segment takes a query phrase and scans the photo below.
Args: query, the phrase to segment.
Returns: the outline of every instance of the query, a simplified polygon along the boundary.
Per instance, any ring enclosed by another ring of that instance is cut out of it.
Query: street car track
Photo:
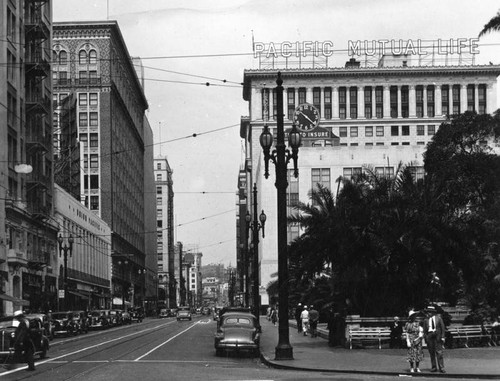
[[[86,373],[91,372],[111,362],[124,361],[120,359],[147,346],[152,344],[146,341],[143,345],[135,346],[131,349],[110,360],[84,360],[89,357],[109,350],[108,344],[116,342],[120,342],[120,344],[125,344],[130,341],[133,341],[137,335],[141,334],[146,335],[158,335],[158,330],[172,324],[177,323],[177,321],[170,321],[164,324],[134,332],[124,336],[112,339],[55,357],[36,362],[37,372],[22,374],[17,374],[16,380],[33,379],[43,379],[43,375],[55,372],[58,369],[69,363],[80,363],[95,364],[97,365],[86,369],[82,372],[76,374],[74,373],[69,377],[65,378],[66,381],[80,376]],[[187,329],[183,329],[180,333],[176,330],[171,334],[172,336],[161,344],[155,347],[156,349],[179,336],[201,322],[199,320],[191,323]],[[0,373],[0,377],[22,371],[24,372],[27,366],[23,366],[15,369]],[[73,356],[91,350],[93,351],[88,354],[83,354],[75,360],[61,360],[69,356]],[[153,350],[149,350],[146,354],[134,360],[125,360],[131,362],[138,361],[145,356],[153,352]],[[39,366],[51,363],[57,366],[49,367],[45,370]],[[95,349],[103,346],[103,348],[95,350]]]

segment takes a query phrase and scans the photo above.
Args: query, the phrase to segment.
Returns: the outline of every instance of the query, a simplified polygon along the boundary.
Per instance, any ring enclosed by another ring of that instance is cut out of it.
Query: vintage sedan
[[[95,310],[90,312],[90,329],[105,329],[110,327],[110,322],[108,310]]]
[[[227,312],[219,317],[220,323],[215,334],[215,343],[216,355],[219,356],[225,351],[236,351],[234,352],[247,351],[255,354],[259,354],[260,339],[261,329],[255,316],[246,312]]]
[[[180,307],[177,312],[177,313],[176,317],[177,321],[183,320],[187,320],[191,321],[192,319],[192,315],[190,310],[189,307]]]
[[[12,316],[0,317],[0,356],[4,358],[5,362],[13,360],[14,350],[14,344],[16,340],[15,331],[20,322]],[[45,329],[43,326],[43,321],[37,313],[32,315],[26,315],[25,317],[29,322],[31,333],[35,347],[35,356],[37,355],[42,359],[46,357],[49,349],[49,339],[44,335]]]
[[[80,325],[78,321],[78,316],[71,311],[65,312],[56,312],[52,313],[52,321],[54,325],[54,336],[61,335],[77,335],[80,331]]]

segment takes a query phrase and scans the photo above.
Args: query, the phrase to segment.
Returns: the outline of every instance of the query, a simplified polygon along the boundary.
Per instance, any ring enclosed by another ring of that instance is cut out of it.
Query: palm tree
[[[483,28],[479,34],[479,37],[482,37],[484,35],[493,31],[500,31],[500,11],[486,24],[485,24]]]

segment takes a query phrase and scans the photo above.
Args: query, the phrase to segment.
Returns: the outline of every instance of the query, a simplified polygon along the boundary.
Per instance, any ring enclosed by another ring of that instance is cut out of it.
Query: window
[[[88,100],[87,93],[79,93],[78,97],[79,101],[79,106],[87,106],[88,102]]]
[[[158,194],[162,194],[162,188],[161,186],[157,186],[156,189],[156,193]]]
[[[314,88],[313,89],[313,104],[318,110],[321,116],[321,88],[317,87],[316,87]]]
[[[287,91],[287,107],[288,113],[287,111],[288,119],[291,120],[292,120],[295,109],[295,89],[293,88],[288,88]]]
[[[161,206],[162,204],[162,197],[157,197],[156,201],[157,205],[157,206]]]
[[[90,189],[99,189],[99,176],[97,175],[90,175]]]
[[[431,85],[427,87],[427,116],[430,117],[434,117],[435,115],[435,106],[434,102],[435,98],[434,93],[434,87],[435,86]]]
[[[263,89],[262,90],[262,120],[267,121],[269,120],[269,89],[265,88]]]
[[[391,136],[399,136],[399,126],[391,126]]]
[[[472,84],[468,85],[467,86],[467,111],[474,111],[475,109],[475,86]]]
[[[59,71],[58,76],[59,74],[59,81],[58,81],[60,85],[66,85],[68,82],[68,76],[66,71]]]
[[[482,84],[481,83],[478,87],[478,114],[485,114],[486,112],[486,85]]]
[[[375,171],[378,176],[389,178],[395,177],[394,176],[394,168],[392,167],[377,167],[376,166]]]
[[[377,126],[376,129],[376,136],[379,137],[383,137],[384,135],[384,127],[382,126]]]
[[[162,181],[162,174],[157,174],[156,177],[156,181]]]
[[[325,87],[324,92],[324,115],[325,119],[332,119],[332,91],[331,87]]]
[[[311,173],[312,179],[312,188],[315,189],[317,188],[317,184],[320,184],[325,187],[329,189],[331,189],[330,182],[330,169],[328,168],[313,168]]]
[[[88,155],[86,154],[84,154],[84,169],[87,170],[88,168]],[[84,176],[85,180],[87,180],[87,176]],[[88,189],[88,186],[86,186],[85,189]]]
[[[355,167],[353,168],[343,168],[343,179],[350,180],[351,180],[356,177],[359,177],[362,173],[362,167]]]
[[[90,157],[90,168],[98,168],[98,155],[96,154],[91,154]]]
[[[358,127],[350,127],[350,137],[358,137]]]
[[[161,170],[162,168],[161,167],[161,163],[157,163],[157,170]]]
[[[79,79],[80,83],[87,83],[88,73],[87,71],[79,71]]]
[[[415,167],[410,167],[410,170],[414,181],[423,180],[424,178],[425,173],[424,171],[424,167],[420,166],[413,166]]]
[[[99,197],[97,196],[90,196],[90,209],[93,210],[98,210],[99,208]]]
[[[80,50],[79,55],[79,63],[80,65],[87,64],[87,54],[85,50]]]
[[[92,64],[96,64],[97,62],[97,52],[94,50],[90,50],[89,53],[89,63]]]
[[[391,86],[390,89],[390,115],[393,119],[398,117],[398,87],[396,86]]]
[[[90,133],[90,147],[94,147],[94,148],[98,147],[99,140],[98,138],[98,134],[96,133]]]
[[[401,89],[401,115],[404,119],[409,117],[409,90],[408,86],[402,86]]]
[[[417,125],[417,134],[418,136],[422,136],[425,135],[425,126],[423,125]]]
[[[79,127],[87,127],[88,125],[88,116],[86,112],[80,112],[79,115]]]
[[[441,89],[441,98],[442,114],[445,115],[449,115],[449,86],[447,85],[443,85]]]
[[[460,85],[453,85],[452,90],[452,104],[453,108],[452,112],[454,115],[459,114],[460,114]]]
[[[372,86],[368,86],[364,88],[365,111],[365,118],[370,119],[372,118]]]
[[[378,86],[375,88],[376,108],[376,118],[383,118],[383,88],[382,86]]]
[[[96,93],[90,93],[89,96],[89,102],[90,106],[97,106],[98,104],[98,94]]]
[[[68,62],[68,55],[66,51],[65,50],[61,50],[59,53],[59,64],[62,65],[66,65]]]
[[[373,127],[371,126],[366,126],[365,129],[365,137],[373,137]]]
[[[416,94],[415,92],[416,98],[416,116],[421,118],[422,116],[423,118],[423,86],[416,86]]]
[[[435,135],[435,126],[433,125],[428,125],[428,135]]]
[[[304,88],[299,88],[298,91],[298,103],[301,104],[306,103],[306,89]]]
[[[347,137],[347,127],[340,127],[339,130],[339,137]]]
[[[277,89],[273,88],[272,93],[272,111],[273,109],[272,118],[274,120],[276,120],[277,110],[277,95],[276,90]]]
[[[346,119],[346,91],[347,91],[345,87],[340,87],[339,90],[339,115],[340,119]]]
[[[96,112],[90,112],[90,126],[98,126],[98,113]]]
[[[92,84],[97,84],[98,82],[97,73],[98,72],[94,70],[90,70],[89,73],[89,83]]]
[[[357,91],[358,93],[357,87],[351,87],[350,90],[350,118],[355,119],[357,119],[358,115],[357,96]]]
[[[410,126],[406,125],[407,126],[402,126],[402,128],[401,135],[404,136],[409,136],[410,134]]]

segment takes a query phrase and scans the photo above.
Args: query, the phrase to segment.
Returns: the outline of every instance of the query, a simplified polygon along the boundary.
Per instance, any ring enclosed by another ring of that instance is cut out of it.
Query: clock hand
[[[316,123],[312,121],[307,115],[302,112],[300,112],[307,120],[313,124]]]

